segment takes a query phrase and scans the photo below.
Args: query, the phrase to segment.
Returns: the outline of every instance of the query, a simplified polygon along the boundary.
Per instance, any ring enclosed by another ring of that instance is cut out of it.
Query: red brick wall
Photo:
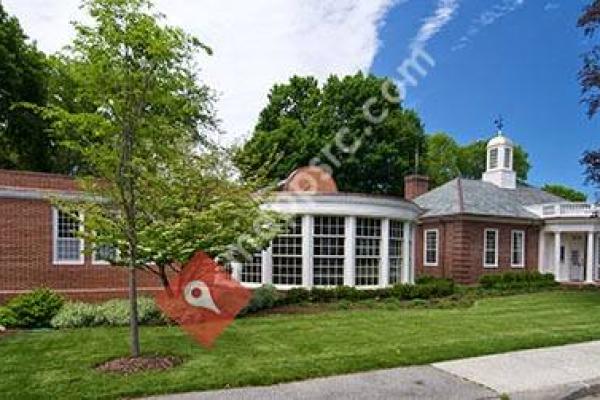
[[[77,191],[77,182],[72,178],[68,176],[62,175],[43,173],[24,171],[20,171],[4,170],[0,169],[0,186],[21,188],[52,190],[73,191]]]
[[[125,269],[103,265],[92,265],[91,256],[86,255],[84,265],[53,265],[52,207],[48,201],[0,198],[0,303],[20,292],[42,286],[49,287],[72,298],[94,300],[126,296],[127,274]],[[160,284],[154,275],[144,272],[139,272],[139,288],[158,288]],[[51,182],[52,189],[61,185],[61,178]],[[0,183],[4,172],[0,171]],[[68,188],[69,184],[65,182],[63,188]]]
[[[478,221],[457,217],[451,220],[425,220],[417,227],[415,245],[415,268],[417,277],[426,275],[451,278],[458,282],[467,284],[476,283],[482,274],[527,270],[536,271],[538,267],[538,250],[539,226],[532,224],[524,224],[511,221]],[[498,268],[483,268],[484,231],[486,228],[498,229],[499,233]],[[423,265],[423,232],[427,229],[439,229],[439,245],[438,266],[434,267]],[[525,268],[515,268],[510,266],[511,240],[511,230],[525,230]]]
[[[421,195],[425,193],[429,190],[429,179],[427,176],[415,175],[409,175],[404,178],[404,198],[410,201]]]

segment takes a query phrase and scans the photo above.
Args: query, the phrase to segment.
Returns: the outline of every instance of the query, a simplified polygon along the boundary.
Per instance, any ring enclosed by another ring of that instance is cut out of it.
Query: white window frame
[[[83,237],[78,238],[79,244],[80,255],[78,260],[62,260],[58,259],[58,219],[59,209],[53,206],[52,211],[53,251],[53,255],[52,256],[54,265],[84,265],[85,263],[84,245],[85,245]],[[84,216],[81,212],[79,216],[80,222],[79,227],[79,231],[83,233],[84,223],[83,225]]]
[[[511,254],[510,252],[511,260],[511,267],[516,268],[525,268],[526,241],[525,230],[511,230]],[[521,259],[520,263],[515,263],[514,257],[515,234],[521,234]]]
[[[495,228],[484,228],[483,243],[483,264],[484,268],[498,268],[499,264],[498,261],[499,250],[498,252],[499,240],[499,230]],[[487,236],[488,232],[495,232],[495,263],[487,263],[486,256],[488,251],[487,244]]]
[[[424,266],[428,266],[433,267],[439,265],[439,229],[428,229],[424,230],[423,243],[423,262]],[[429,233],[435,233],[435,262],[428,262],[427,257],[428,248],[427,237]]]

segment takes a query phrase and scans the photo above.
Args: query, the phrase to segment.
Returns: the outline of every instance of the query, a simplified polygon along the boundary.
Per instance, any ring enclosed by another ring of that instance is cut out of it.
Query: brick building
[[[72,233],[80,228],[78,223],[52,206],[51,199],[75,199],[81,197],[82,193],[78,191],[76,181],[69,177],[52,174],[0,170],[0,302],[12,296],[42,286],[49,287],[69,297],[90,300],[99,300],[114,297],[127,296],[127,275],[124,269],[111,266],[101,260],[101,251],[86,255],[82,251],[86,243]],[[139,285],[142,293],[160,288],[159,282],[147,273],[139,273]]]
[[[427,176],[407,176],[404,198],[339,192],[332,177],[315,167],[303,168],[293,172],[264,207],[292,216],[287,231],[275,238],[267,248],[255,254],[251,259],[231,264],[232,275],[249,288],[271,283],[279,288],[346,285],[367,288],[414,282],[416,277],[427,275],[451,278],[461,283],[475,283],[482,274],[528,270],[554,273],[558,281],[584,281],[591,283],[598,279],[600,266],[600,226],[597,206],[584,203],[573,203],[518,182],[513,167],[513,143],[501,133],[487,144],[487,169],[481,180],[456,179],[429,191]],[[50,198],[75,199],[83,196],[72,178],[58,175],[0,170],[0,302],[12,296],[44,285],[70,297],[93,300],[126,295],[127,272],[102,261],[104,249],[82,253],[88,245],[74,233],[83,227],[51,204]],[[150,274],[140,274],[139,285],[142,293],[161,289],[158,280]]]

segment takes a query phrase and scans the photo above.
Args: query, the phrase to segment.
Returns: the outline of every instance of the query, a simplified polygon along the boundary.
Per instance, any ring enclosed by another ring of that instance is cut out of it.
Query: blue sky
[[[587,47],[582,34],[575,26],[578,15],[589,0],[254,0],[155,0],[160,11],[166,14],[168,22],[182,27],[211,46],[214,51],[213,57],[198,56],[202,80],[217,91],[219,98],[217,109],[222,120],[223,141],[239,141],[248,137],[273,84],[287,81],[293,74],[314,76],[323,81],[331,74],[353,74],[360,70],[398,79],[396,69],[410,53],[411,46],[420,45],[436,60],[436,65],[407,92],[406,105],[417,110],[428,132],[445,131],[463,143],[494,134],[493,120],[501,113],[506,121],[505,133],[529,151],[531,164],[530,182],[539,186],[548,182],[568,184],[592,194],[593,189],[583,186],[582,169],[578,161],[584,149],[600,146],[599,118],[589,121],[579,100],[579,88],[576,77],[580,64],[580,55]],[[78,7],[80,0],[0,0],[9,12],[17,16],[25,30],[43,51],[54,53],[69,42],[74,34],[68,21],[85,19]]]
[[[452,19],[427,43],[425,50],[434,58],[436,65],[428,70],[426,76],[419,79],[418,86],[407,90],[406,105],[417,110],[428,132],[445,131],[461,143],[487,137],[495,132],[493,121],[498,114],[502,114],[506,122],[505,133],[528,150],[532,166],[529,179],[531,183],[541,185],[547,182],[565,183],[590,193],[592,189],[583,185],[582,169],[578,161],[582,152],[587,148],[600,147],[599,117],[591,121],[587,118],[584,107],[579,103],[580,91],[576,77],[580,64],[580,54],[588,47],[581,32],[575,26],[577,18],[586,2],[582,0],[554,1],[530,0],[480,29],[463,48],[457,49],[460,39],[473,26],[482,26],[475,22],[483,12],[492,10],[501,2],[494,0],[461,1]],[[372,73],[398,78],[396,69],[409,54],[409,44],[419,26],[438,4],[437,0],[410,1],[396,6],[388,12],[379,33],[382,44],[370,69]]]

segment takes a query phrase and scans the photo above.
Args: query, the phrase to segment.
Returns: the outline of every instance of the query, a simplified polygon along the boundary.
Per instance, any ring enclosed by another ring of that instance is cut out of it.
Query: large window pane
[[[250,259],[243,262],[241,266],[240,281],[246,283],[262,283],[262,252],[260,251],[252,255]]]
[[[302,285],[302,231],[301,218],[297,217],[289,221],[286,228],[286,232],[276,237],[272,243],[273,284],[296,285]]]
[[[393,284],[401,282],[401,269],[403,262],[403,255],[402,251],[403,247],[403,222],[391,220],[389,226],[389,283]]]
[[[81,225],[79,219],[79,214],[76,212],[71,214],[58,210],[57,209],[56,214],[55,228],[56,232],[55,255],[55,260],[59,262],[80,262],[82,257],[82,239],[77,236],[81,228]]]
[[[497,267],[497,239],[498,231],[494,229],[486,229],[484,239],[485,239],[484,260],[484,265],[490,267]]]
[[[313,283],[317,286],[332,286],[343,285],[344,281],[344,262],[345,248],[344,244],[345,228],[345,218],[334,216],[316,216],[314,220],[313,249],[314,254],[313,261]]]
[[[370,285],[379,285],[380,257],[381,227],[381,220],[372,218],[357,218],[356,235],[355,273],[355,285],[360,286]]]

